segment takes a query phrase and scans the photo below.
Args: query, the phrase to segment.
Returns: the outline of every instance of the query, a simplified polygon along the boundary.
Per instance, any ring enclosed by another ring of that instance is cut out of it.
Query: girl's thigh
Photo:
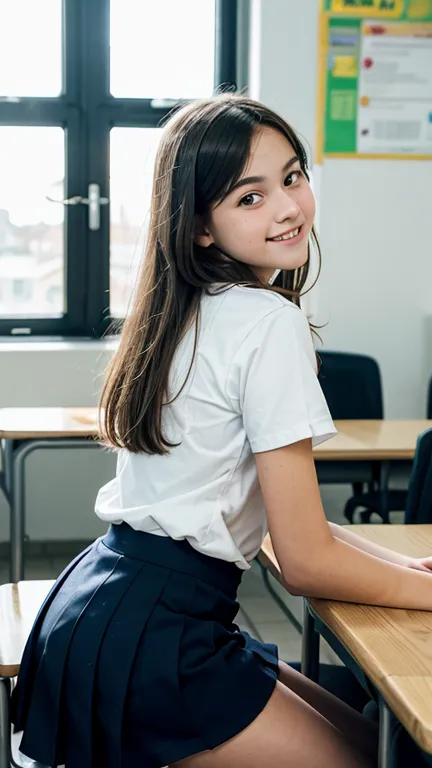
[[[230,740],[212,750],[201,753],[176,763],[172,768],[262,768],[267,765],[282,768],[347,768],[373,768],[373,764],[355,750],[344,738],[340,732],[312,707],[281,683],[277,681],[275,690],[265,708],[249,726]]]

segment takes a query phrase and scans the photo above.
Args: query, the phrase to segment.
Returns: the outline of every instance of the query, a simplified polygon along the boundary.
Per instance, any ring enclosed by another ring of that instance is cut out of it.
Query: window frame
[[[177,102],[112,97],[109,86],[109,49],[110,35],[109,0],[63,0],[63,66],[64,78],[62,95],[51,98],[22,97],[18,100],[0,99],[0,126],[55,126],[65,129],[65,199],[79,195],[86,196],[89,182],[99,183],[101,196],[109,198],[109,141],[111,129],[115,127],[157,127]],[[65,313],[61,316],[0,317],[0,337],[26,338],[51,336],[98,338],[106,334],[112,323],[109,307],[110,256],[110,218],[109,205],[100,207],[100,229],[91,232],[87,225],[87,207],[83,205],[65,206],[64,254],[65,258]],[[222,85],[236,89],[237,61],[237,0],[216,0],[215,36],[215,87]]]

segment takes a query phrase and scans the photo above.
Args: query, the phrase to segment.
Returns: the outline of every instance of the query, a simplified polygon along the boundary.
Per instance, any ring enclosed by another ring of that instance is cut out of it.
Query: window
[[[3,33],[0,51],[0,324],[0,335],[60,335],[101,336],[114,318],[123,317],[131,297],[143,249],[150,204],[152,169],[161,131],[160,122],[176,102],[209,95],[220,82],[235,85],[237,0],[104,0],[62,0],[9,0],[0,7],[0,27]]]

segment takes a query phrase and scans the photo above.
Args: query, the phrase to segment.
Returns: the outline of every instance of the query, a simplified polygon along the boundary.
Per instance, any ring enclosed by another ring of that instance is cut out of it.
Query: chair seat
[[[16,584],[7,584],[0,586],[0,677],[12,678],[18,675],[25,644],[29,635],[36,616],[46,596],[55,582],[51,580],[40,580],[36,581],[23,581]]]

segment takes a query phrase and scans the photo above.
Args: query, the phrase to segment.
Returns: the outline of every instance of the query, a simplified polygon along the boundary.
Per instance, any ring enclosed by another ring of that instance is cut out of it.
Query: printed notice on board
[[[319,137],[318,155],[377,155],[432,157],[432,0],[327,0],[322,29],[320,86],[325,91],[321,95],[322,110]]]

